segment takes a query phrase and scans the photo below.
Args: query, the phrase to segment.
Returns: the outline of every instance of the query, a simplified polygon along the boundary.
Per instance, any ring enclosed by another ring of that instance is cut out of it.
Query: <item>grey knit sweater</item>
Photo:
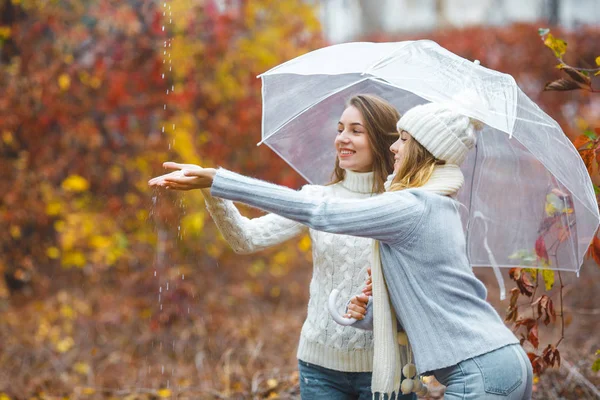
[[[373,238],[380,241],[380,253],[383,270],[391,300],[398,319],[406,331],[414,352],[415,364],[421,374],[457,364],[462,361],[519,341],[505,325],[495,310],[486,300],[486,289],[473,273],[466,255],[464,234],[456,202],[451,198],[415,189],[387,193],[367,199],[314,198],[288,188],[245,177],[220,168],[213,182],[211,193],[215,196],[241,202],[300,222],[314,229],[327,232]]]

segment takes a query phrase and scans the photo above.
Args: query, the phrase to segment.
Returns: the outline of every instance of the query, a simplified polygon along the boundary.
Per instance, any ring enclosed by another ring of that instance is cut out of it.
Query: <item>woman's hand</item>
[[[372,296],[372,286],[371,269],[369,268],[367,268],[368,276],[368,278],[365,283],[366,286],[364,287],[362,291],[364,295],[368,296]]]
[[[369,297],[363,294],[359,295],[355,295],[350,301],[350,303],[347,308],[347,312],[345,315],[346,318],[354,318],[357,320],[361,320],[365,317],[367,310],[367,306]]]
[[[187,190],[207,188],[211,187],[213,179],[217,171],[212,168],[205,168],[192,164],[182,164],[171,162],[165,162],[162,166],[166,169],[173,170],[173,172],[153,178],[147,182],[150,186],[161,187],[177,190],[187,191]]]

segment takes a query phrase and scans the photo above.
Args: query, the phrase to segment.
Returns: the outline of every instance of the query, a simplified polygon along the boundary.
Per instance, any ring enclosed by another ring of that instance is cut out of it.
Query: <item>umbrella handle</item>
[[[348,326],[354,324],[357,320],[354,318],[345,318],[339,314],[336,308],[336,302],[339,292],[337,289],[333,289],[329,296],[328,303],[328,310],[333,320],[337,323],[344,326]]]

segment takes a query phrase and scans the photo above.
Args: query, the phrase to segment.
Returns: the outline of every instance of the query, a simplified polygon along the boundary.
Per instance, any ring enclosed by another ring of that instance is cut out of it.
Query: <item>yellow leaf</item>
[[[56,259],[60,257],[60,251],[57,247],[53,246],[46,248],[46,255],[51,259]]]
[[[81,268],[86,265],[86,257],[82,252],[78,251],[73,251],[63,255],[62,261],[62,265],[66,267],[70,267],[75,266]]]
[[[59,341],[55,346],[57,351],[61,353],[65,353],[71,349],[75,344],[73,339],[70,336]]]
[[[84,178],[78,175],[71,175],[62,182],[61,186],[64,190],[72,192],[81,192],[86,190],[90,187],[88,181]]]
[[[542,271],[542,275],[545,283],[545,287],[546,291],[547,291],[551,290],[554,284],[555,279],[554,270],[550,269],[543,269]]]
[[[165,388],[163,389],[158,390],[157,395],[161,398],[167,398],[171,396],[172,394],[170,390]]]
[[[554,52],[555,56],[559,58],[563,56],[566,52],[567,44],[566,42],[560,39],[555,38],[550,32],[544,41],[544,44],[548,47]]]
[[[15,225],[11,225],[10,228],[10,232],[11,236],[15,239],[19,239],[21,236],[21,231],[19,226]]]
[[[280,264],[284,264],[288,263],[289,259],[289,255],[288,253],[284,251],[280,251],[274,256],[273,261],[276,263]]]
[[[279,398],[279,395],[277,393],[273,392],[272,392],[268,395],[267,399],[275,399]]]
[[[105,236],[101,235],[94,235],[89,239],[89,243],[91,247],[98,249],[105,249],[111,246],[112,242],[111,239]]]
[[[95,393],[95,389],[90,387],[87,387],[83,389],[82,392],[84,395],[91,395]]]
[[[0,400],[11,400],[11,398],[7,395],[4,393],[0,393]]]
[[[7,26],[2,26],[4,27],[0,27],[0,39],[5,40],[11,37],[11,28]]]
[[[72,319],[75,315],[75,310],[74,312],[73,308],[68,305],[63,305],[60,310],[61,315],[66,318],[68,319]]]
[[[12,133],[12,132],[5,130],[2,134],[2,139],[5,144],[10,145],[14,142],[14,137]]]
[[[549,202],[547,202],[545,206],[545,211],[547,215],[548,216],[550,217],[554,215],[557,211],[557,210],[553,203]]]
[[[90,371],[90,368],[88,364],[86,363],[81,362],[77,362],[74,366],[74,370],[78,373],[85,376],[86,375],[88,375]]]
[[[63,59],[66,64],[71,64],[74,60],[74,58],[72,54],[67,54]]]
[[[301,251],[306,252],[307,252],[310,250],[311,246],[311,240],[309,236],[310,235],[304,235],[300,241],[298,245],[298,247]]]
[[[70,86],[71,82],[69,75],[65,74],[61,74],[58,79],[58,83],[61,90],[64,91],[68,90]]]
[[[102,82],[98,77],[92,77],[89,82],[89,84],[92,88],[97,89],[101,86]]]
[[[60,202],[56,201],[52,201],[46,205],[46,214],[49,216],[55,216],[59,214],[62,208],[62,204]]]
[[[597,65],[600,66],[600,56],[597,56],[595,60]]]

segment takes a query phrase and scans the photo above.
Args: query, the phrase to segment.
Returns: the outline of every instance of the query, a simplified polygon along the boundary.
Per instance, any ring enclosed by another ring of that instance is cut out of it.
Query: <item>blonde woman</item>
[[[401,136],[391,148],[395,156],[395,174],[389,192],[367,199],[350,200],[331,198],[314,198],[301,193],[220,169],[197,169],[183,172],[184,179],[192,179],[198,187],[210,187],[213,195],[245,203],[295,220],[321,231],[372,238],[378,241],[383,277],[376,277],[377,265],[373,266],[373,308],[375,341],[375,363],[386,364],[383,374],[394,374],[395,365],[387,365],[388,353],[395,345],[381,329],[395,329],[396,317],[404,328],[412,347],[417,373],[434,375],[446,388],[445,399],[531,399],[532,381],[532,368],[517,339],[486,300],[486,289],[473,273],[466,255],[465,240],[457,204],[451,196],[462,186],[463,179],[459,166],[475,143],[474,129],[469,119],[444,105],[430,103],[412,108],[398,121],[397,128]],[[371,388],[375,394],[389,395],[400,390],[395,380],[387,380]],[[378,300],[389,295],[392,307]],[[163,181],[156,184],[168,186],[169,182]],[[361,311],[358,316],[370,313]]]
[[[310,229],[298,222],[273,214],[269,214],[259,218],[249,219],[242,216],[232,202],[212,197],[206,188],[203,192],[209,212],[226,240],[236,253],[249,254],[277,245],[295,237],[308,233],[312,243],[313,259],[313,274],[311,282],[307,317],[303,325],[297,352],[299,363],[301,398],[305,400],[320,399],[370,399],[373,355],[373,333],[336,325],[327,312],[326,306],[329,293],[335,288],[349,297],[359,292],[372,256],[372,240],[353,236],[331,234]],[[393,161],[388,148],[396,140],[395,125],[400,115],[392,106],[382,99],[369,95],[357,95],[349,100],[337,125],[337,135],[334,142],[337,154],[332,184],[325,186],[307,185],[302,190],[303,195],[313,198],[363,199],[384,191],[384,182],[393,169]],[[165,167],[177,171],[195,166],[165,162]],[[197,188],[183,183],[171,182],[172,189],[186,190]],[[403,396],[407,400],[415,397]]]

